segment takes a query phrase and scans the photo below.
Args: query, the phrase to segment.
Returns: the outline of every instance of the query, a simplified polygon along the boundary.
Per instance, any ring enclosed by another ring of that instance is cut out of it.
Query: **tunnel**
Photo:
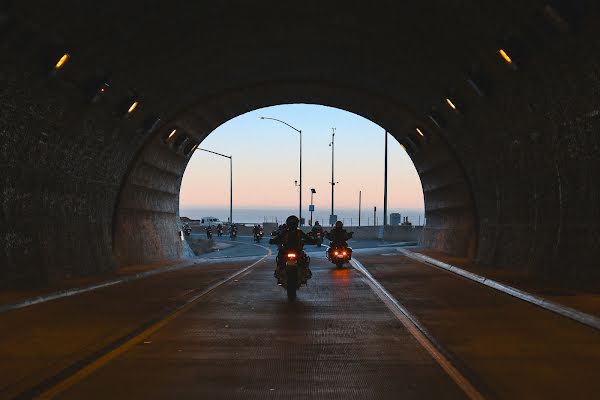
[[[102,273],[122,266],[183,257],[179,220],[179,191],[184,170],[196,146],[219,125],[246,112],[273,105],[303,103],[331,106],[361,115],[383,127],[406,148],[422,181],[427,222],[421,245],[483,264],[526,271],[539,277],[566,280],[600,279],[600,154],[598,93],[600,89],[599,29],[592,16],[599,11],[597,3],[582,1],[464,1],[459,4],[441,1],[330,4],[310,1],[292,4],[270,1],[253,4],[241,1],[203,3],[180,1],[139,3],[107,2],[88,4],[65,0],[52,2],[4,2],[0,9],[0,152],[1,158],[0,285],[9,286]]]

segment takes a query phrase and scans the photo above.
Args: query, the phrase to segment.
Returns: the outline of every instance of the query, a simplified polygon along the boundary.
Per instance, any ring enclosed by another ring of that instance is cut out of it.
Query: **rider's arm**
[[[318,244],[318,240],[309,236],[302,231],[300,231],[301,234],[301,238],[305,243],[310,244]]]

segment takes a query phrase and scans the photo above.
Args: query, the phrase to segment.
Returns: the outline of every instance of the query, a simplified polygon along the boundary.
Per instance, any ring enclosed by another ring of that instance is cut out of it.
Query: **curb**
[[[494,289],[547,310],[578,322],[600,331],[600,318],[594,316],[563,305],[558,304],[513,287],[464,270],[452,265],[443,262],[430,257],[401,248],[397,248],[397,251],[410,258],[445,270]]]

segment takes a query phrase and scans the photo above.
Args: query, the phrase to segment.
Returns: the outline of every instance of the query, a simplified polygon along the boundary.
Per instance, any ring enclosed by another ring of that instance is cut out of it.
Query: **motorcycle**
[[[186,225],[183,226],[183,230],[186,236],[189,236],[191,234],[192,230],[190,226],[186,224]]]
[[[262,236],[261,232],[255,232],[254,235],[254,241],[258,243],[261,241],[262,237]]]
[[[237,236],[237,229],[232,229],[230,232],[230,239],[231,239],[235,240]]]
[[[223,229],[222,227],[218,227],[217,229],[217,233],[218,237],[222,237],[223,233]]]
[[[311,278],[312,274],[308,267],[310,259],[304,252],[292,251],[287,251],[284,256],[285,258],[285,266],[282,261],[281,264],[278,256],[277,263],[282,266],[277,268],[276,277],[278,280],[278,284],[286,289],[289,301],[294,301],[296,297],[296,292],[302,284],[306,284],[307,280]]]
[[[207,239],[210,239],[208,240],[212,239],[212,231],[209,227],[206,231]]]
[[[335,244],[331,243],[327,251],[326,250],[326,255],[327,259],[331,261],[338,268],[342,268],[344,263],[348,263],[351,259],[352,255],[352,249],[347,244],[343,243],[339,243]]]
[[[312,231],[308,233],[308,237],[309,236],[317,241],[316,247],[321,247],[323,242],[323,236],[324,236],[322,231]]]

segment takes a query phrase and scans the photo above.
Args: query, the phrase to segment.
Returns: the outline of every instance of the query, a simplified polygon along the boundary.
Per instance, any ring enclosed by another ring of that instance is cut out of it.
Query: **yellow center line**
[[[78,383],[109,362],[138,344],[176,318],[187,311],[204,296],[219,287],[242,275],[271,255],[272,251],[264,246],[268,253],[255,262],[208,288],[190,299],[184,304],[175,310],[175,311],[116,348],[103,355],[62,381],[51,387],[34,398],[36,399],[52,399],[72,386]]]

